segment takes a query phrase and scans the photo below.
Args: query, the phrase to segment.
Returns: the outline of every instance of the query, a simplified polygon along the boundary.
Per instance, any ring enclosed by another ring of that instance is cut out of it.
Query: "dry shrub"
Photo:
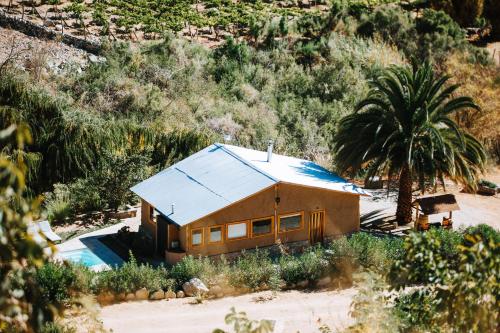
[[[466,61],[466,55],[461,55],[457,53],[449,57],[445,64],[445,71],[452,76],[452,80],[462,86],[458,89],[458,94],[471,96],[482,109],[480,112],[473,110],[467,110],[459,113],[456,120],[459,125],[466,129],[472,134],[484,142],[492,157],[497,163],[500,162],[500,68],[493,65],[489,65],[485,66],[477,64],[471,64]]]

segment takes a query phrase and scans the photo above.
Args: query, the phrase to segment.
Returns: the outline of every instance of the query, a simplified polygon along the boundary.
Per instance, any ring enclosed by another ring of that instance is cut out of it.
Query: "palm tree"
[[[443,180],[445,176],[463,184],[474,187],[477,182],[479,173],[483,171],[486,155],[483,146],[472,136],[460,129],[450,117],[458,111],[469,108],[479,109],[470,96],[452,97],[459,85],[447,85],[448,76],[436,76],[430,64],[425,62],[421,67],[393,66],[384,71],[381,76],[373,81],[367,97],[359,103],[354,113],[341,119],[335,139],[334,149],[339,171],[344,172],[348,170],[355,172],[362,167],[368,168],[368,177],[386,171],[390,177],[399,172],[399,191],[396,216],[398,222],[403,224],[411,222],[412,187],[414,178],[419,180],[420,190],[424,190],[425,180],[429,180],[433,183],[438,179]]]

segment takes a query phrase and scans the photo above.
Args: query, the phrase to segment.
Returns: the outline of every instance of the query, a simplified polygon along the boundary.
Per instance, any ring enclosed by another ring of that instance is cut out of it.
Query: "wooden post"
[[[278,205],[277,200],[278,196],[279,198],[278,185],[275,185],[274,188],[275,192],[274,203],[274,242],[276,245],[278,234],[278,220],[277,211]]]

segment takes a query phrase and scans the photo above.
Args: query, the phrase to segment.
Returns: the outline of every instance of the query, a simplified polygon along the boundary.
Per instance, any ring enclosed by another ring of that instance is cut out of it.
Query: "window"
[[[267,218],[252,220],[251,225],[252,223],[252,237],[256,237],[271,234],[273,229],[273,217],[269,217]]]
[[[201,229],[193,229],[191,232],[191,244],[194,246],[199,246],[203,244],[203,229],[199,228]]]
[[[221,243],[222,241],[222,226],[216,226],[214,227],[210,227],[209,230],[209,243]]]
[[[235,223],[231,223],[227,225],[227,239],[230,240],[244,238],[248,237],[247,236],[247,222],[237,222]]]
[[[288,231],[300,229],[302,226],[303,214],[301,213],[296,213],[294,214],[284,215],[279,217],[279,231],[282,232],[286,232]]]

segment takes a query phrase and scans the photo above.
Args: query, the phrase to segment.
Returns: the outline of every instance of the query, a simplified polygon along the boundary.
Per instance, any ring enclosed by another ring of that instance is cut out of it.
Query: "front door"
[[[309,237],[311,244],[314,244],[323,242],[324,234],[324,211],[317,211],[311,213],[310,223],[309,230]]]

